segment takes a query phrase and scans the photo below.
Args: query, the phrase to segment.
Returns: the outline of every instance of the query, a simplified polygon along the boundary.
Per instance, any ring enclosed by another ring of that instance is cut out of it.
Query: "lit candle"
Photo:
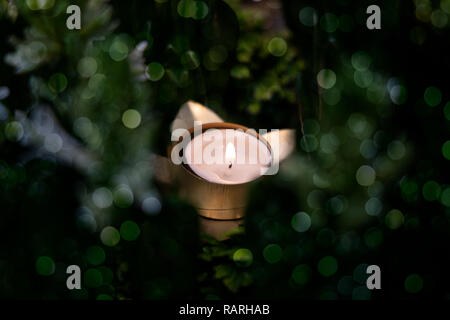
[[[229,169],[233,168],[232,167],[232,165],[236,157],[236,153],[235,148],[233,143],[229,142],[230,143],[227,143],[225,155],[226,162],[229,163]]]
[[[292,152],[295,140],[294,130],[272,130],[268,133],[259,135],[254,132],[248,132],[246,127],[236,124],[224,122],[220,117],[207,107],[189,100],[180,109],[171,126],[172,138],[172,146],[167,150],[171,161],[167,161],[167,170],[156,170],[154,175],[161,175],[166,179],[176,181],[179,186],[179,194],[197,209],[199,215],[200,229],[211,236],[222,239],[222,235],[242,224],[248,201],[248,183],[265,174],[272,175],[276,173],[278,169],[279,161],[285,158]],[[212,129],[222,134],[217,136]],[[222,161],[210,161],[214,159]]]
[[[241,130],[229,129],[215,129],[208,130],[194,137],[186,146],[184,150],[184,154],[185,162],[194,173],[205,180],[213,183],[222,184],[240,184],[252,181],[264,174],[270,166],[272,159],[270,148],[261,139],[254,135]]]

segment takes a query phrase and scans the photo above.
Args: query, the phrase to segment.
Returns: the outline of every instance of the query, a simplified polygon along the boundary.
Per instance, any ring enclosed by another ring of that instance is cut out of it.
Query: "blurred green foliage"
[[[450,157],[448,96],[445,90],[450,70],[445,44],[449,33],[449,2],[423,0],[382,3],[382,31],[367,31],[365,10],[372,1],[321,1],[167,0],[133,1],[0,0],[0,33],[5,42],[0,51],[0,298],[78,299],[169,299],[174,298],[349,299],[443,297],[448,294],[445,256],[449,248],[450,188],[446,174]],[[153,181],[155,155],[165,155],[170,138],[169,127],[181,104],[190,99],[203,103],[229,121],[255,128],[293,128],[297,130],[296,152],[282,164],[279,174],[254,182],[244,228],[234,233],[224,242],[199,234],[195,210],[179,199],[175,189],[164,187]],[[370,292],[365,286],[366,268],[370,263],[382,266],[383,292]],[[67,265],[79,264],[83,272],[83,290],[68,291],[65,286]],[[67,5],[78,4],[82,11],[82,28],[78,31],[65,28]]]

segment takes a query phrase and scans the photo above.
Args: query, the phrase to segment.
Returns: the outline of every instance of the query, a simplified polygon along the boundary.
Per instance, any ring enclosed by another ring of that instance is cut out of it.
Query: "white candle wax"
[[[271,153],[266,144],[253,135],[240,130],[230,129],[209,129],[203,133],[194,137],[186,146],[184,150],[184,157],[187,164],[196,175],[212,183],[225,184],[239,184],[248,182],[253,180],[264,174],[270,166],[272,158]]]

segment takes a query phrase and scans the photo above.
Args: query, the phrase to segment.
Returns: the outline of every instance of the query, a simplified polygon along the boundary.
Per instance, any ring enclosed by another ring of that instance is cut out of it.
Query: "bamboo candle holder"
[[[189,201],[197,210],[200,216],[210,219],[219,220],[234,220],[243,218],[245,213],[248,197],[249,182],[234,184],[224,184],[208,181],[194,173],[188,164],[184,164],[174,167],[180,167],[177,171],[177,179],[180,186],[180,195]],[[239,129],[255,137],[265,145],[271,154],[272,152],[270,144],[262,137],[258,133],[251,131],[246,127],[241,125],[222,122],[220,123],[209,123],[201,126],[201,134],[209,129]],[[188,130],[191,137],[194,133],[194,127]],[[172,149],[176,144],[169,149],[169,159]]]
[[[184,162],[178,166],[171,161],[172,149],[181,141],[183,137],[179,141],[172,144],[168,149],[168,158],[158,156],[155,163],[158,181],[169,184],[176,184],[179,188],[179,195],[195,207],[198,213],[200,230],[213,237],[224,240],[223,235],[236,228],[243,223],[248,200],[249,187],[251,182],[261,177],[259,176],[242,183],[223,183],[210,181],[196,174],[189,165]],[[293,151],[295,135],[295,131],[284,129],[273,135],[269,133],[262,136],[244,126],[225,122],[210,109],[198,103],[189,101],[181,107],[171,127],[172,133],[176,129],[184,129],[192,137],[195,132],[193,125],[195,121],[202,121],[201,134],[210,129],[239,129],[252,136],[259,142],[263,143],[270,155],[271,161],[276,161],[277,165]]]

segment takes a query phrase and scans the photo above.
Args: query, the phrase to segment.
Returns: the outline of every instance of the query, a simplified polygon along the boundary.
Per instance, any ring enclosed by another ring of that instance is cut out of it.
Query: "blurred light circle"
[[[326,277],[329,277],[333,275],[337,272],[338,268],[338,264],[336,259],[332,256],[326,256],[321,259],[318,263],[318,270],[320,274]]]
[[[92,99],[99,93],[94,90],[92,90],[88,85],[86,88],[85,86],[83,90],[82,91],[81,96],[83,100],[87,100]]]
[[[64,91],[66,89],[68,82],[68,81],[65,75],[61,73],[56,73],[52,75],[49,80],[49,87],[52,91],[56,93],[60,93]]]
[[[405,221],[405,228],[407,228],[409,230],[416,230],[420,227],[420,223],[419,219],[415,218],[410,218]]]
[[[320,22],[320,24],[323,30],[326,32],[330,33],[334,32],[338,29],[339,25],[339,21],[337,17],[337,16],[332,13],[326,13],[321,17]]]
[[[160,201],[157,197],[151,196],[149,197],[148,197],[143,200],[141,208],[146,214],[153,215],[157,215],[160,211],[162,206]]]
[[[60,151],[62,149],[63,145],[63,141],[61,137],[58,134],[54,133],[53,133],[46,136],[44,142],[44,146],[47,151],[52,153],[56,153]]]
[[[248,109],[247,109],[249,113],[255,115],[259,113],[261,109],[261,104],[258,102],[253,102],[249,104]]]
[[[377,198],[376,197],[372,197],[366,202],[365,207],[366,213],[371,216],[377,216],[381,213],[382,209],[382,205],[381,201]]]
[[[368,187],[367,191],[368,195],[372,197],[376,197],[381,196],[382,193],[384,188],[382,183],[379,181],[375,181],[373,184]]]
[[[269,41],[267,49],[273,55],[279,57],[283,56],[286,53],[287,49],[287,45],[286,41],[282,38],[278,37],[274,37]]]
[[[428,201],[434,201],[439,199],[441,192],[441,186],[435,181],[430,180],[432,181],[428,181],[423,185],[422,192],[424,199]]]
[[[250,71],[248,67],[244,65],[236,65],[231,68],[230,74],[233,78],[240,79],[245,79],[250,78]]]
[[[348,254],[352,251],[354,246],[359,243],[359,238],[354,239],[356,238],[354,236],[351,232],[347,232],[339,237],[338,240],[337,247],[337,251],[341,254]]]
[[[440,104],[442,99],[442,95],[441,91],[437,88],[433,86],[427,87],[424,93],[424,99],[427,104],[432,107],[434,107]]]
[[[81,118],[77,118],[74,122],[73,129],[75,133],[79,136],[83,138],[87,138],[91,135],[93,131],[93,127],[92,123],[88,118],[84,117],[79,117]]]
[[[125,127],[126,127],[130,129],[134,129],[136,128],[140,125],[141,121],[141,115],[137,110],[133,109],[128,109],[123,113],[122,117],[122,121]]]
[[[337,288],[340,293],[344,295],[351,295],[353,290],[354,284],[354,282],[351,276],[345,276],[341,278],[338,283]]]
[[[441,194],[441,202],[444,206],[449,207],[450,207],[450,187],[447,187]]]
[[[7,139],[13,141],[17,142],[17,141],[21,140],[24,135],[24,129],[21,123],[17,121],[10,121],[5,127],[5,135]]]
[[[308,283],[311,276],[312,272],[311,268],[307,265],[306,264],[302,264],[295,267],[292,273],[292,278],[295,283],[299,285],[304,285]]]
[[[193,16],[195,12],[195,0],[182,0],[178,2],[177,9],[178,14],[182,17],[187,18],[193,17]]]
[[[371,85],[373,80],[373,73],[367,70],[361,71],[362,70],[358,70],[354,72],[354,81],[356,84],[357,85],[362,88],[367,88]]]
[[[308,230],[311,226],[311,219],[309,215],[305,212],[298,212],[293,216],[291,221],[291,225],[294,230],[298,232],[304,232]]]
[[[352,16],[348,14],[345,14],[339,17],[339,24],[340,30],[342,30],[344,32],[351,32],[354,27],[354,23],[353,18]]]
[[[322,69],[317,75],[317,81],[320,86],[325,89],[331,89],[336,83],[336,75],[334,71],[330,69]]]
[[[99,270],[92,268],[90,268],[84,272],[84,284],[86,287],[93,288],[97,288],[101,286],[103,282],[103,279],[102,274]]]
[[[423,286],[423,280],[421,276],[417,274],[412,274],[408,276],[407,276],[404,283],[405,289],[408,293],[417,293],[422,290]]]
[[[357,52],[356,52],[352,55],[351,60],[352,65],[356,70],[363,71],[367,70],[370,66],[372,61],[371,57],[365,52],[363,51],[359,51]]]
[[[432,9],[429,3],[430,2],[423,1],[420,1],[416,2],[416,8],[415,12],[416,16],[417,19],[423,22],[427,22],[430,20],[430,16]]]
[[[127,221],[123,222],[120,228],[120,233],[121,237],[127,241],[132,241],[136,240],[139,236],[141,232],[139,226],[133,221]]]
[[[120,235],[119,231],[115,228],[111,226],[104,227],[100,234],[100,238],[103,244],[106,246],[112,247],[118,244],[120,240]]]
[[[224,63],[228,56],[228,53],[226,47],[222,45],[215,45],[217,46],[213,46],[208,52],[208,54],[212,62],[219,64]]]
[[[394,210],[389,211],[385,218],[385,222],[388,228],[392,229],[394,230],[399,228],[403,225],[404,221],[404,217],[401,211],[396,209],[392,209]]]
[[[92,57],[83,57],[78,63],[77,69],[79,73],[81,76],[86,78],[90,77],[96,73],[97,69],[97,60]]]
[[[165,73],[165,69],[164,68],[160,63],[156,62],[153,62],[149,64],[146,69],[146,74],[148,78],[152,81],[158,81],[162,79]]]
[[[323,98],[326,103],[331,106],[337,105],[340,102],[341,98],[341,92],[339,88],[333,87],[333,88],[326,90],[323,93]]]
[[[393,160],[399,160],[403,158],[406,152],[406,150],[405,146],[401,141],[395,140],[390,143],[387,148],[387,153],[389,157]]]
[[[253,261],[253,257],[252,252],[248,249],[242,248],[237,250],[236,250],[233,255],[233,260],[236,264],[238,266],[242,267],[246,267],[251,265]]]
[[[320,131],[320,125],[317,120],[313,119],[306,119],[303,121],[302,128],[302,133],[303,131],[305,135],[317,135]]]
[[[353,280],[358,283],[361,284],[365,284],[368,277],[368,275],[366,271],[368,266],[368,264],[360,264],[354,269],[353,274]]]
[[[106,76],[103,74],[96,73],[89,79],[88,84],[89,89],[94,90],[96,90],[101,89],[106,79]]]
[[[320,146],[322,151],[327,154],[332,154],[336,152],[337,151],[340,144],[339,138],[334,134],[333,133],[323,134],[320,140]]]
[[[401,85],[395,85],[389,90],[389,94],[391,99],[393,103],[398,105],[402,104],[406,102],[407,95],[407,91],[405,87]]]
[[[54,274],[56,268],[53,259],[47,256],[41,256],[37,258],[35,265],[36,270],[39,275],[46,276],[50,276],[50,275]]]
[[[90,209],[84,206],[77,209],[77,226],[80,228],[92,233],[96,231],[97,227],[97,224],[95,219]]]
[[[357,170],[356,175],[356,179],[358,183],[362,186],[369,186],[373,184],[375,180],[376,176],[375,170],[371,167],[367,165],[363,165]]]
[[[377,148],[373,140],[369,139],[366,139],[362,141],[360,145],[360,152],[362,156],[366,159],[370,159],[377,155]]]
[[[7,108],[1,103],[0,104],[0,121],[4,121],[8,120],[9,114],[9,112]]]
[[[401,179],[400,184],[402,195],[406,200],[409,200],[416,199],[419,188],[417,182],[412,179],[408,177],[405,177]]]
[[[26,3],[30,10],[46,10],[51,8],[54,6],[55,0],[26,0]]]
[[[367,99],[372,103],[377,104],[381,104],[383,101],[385,97],[386,91],[384,87],[382,86],[375,85],[371,85],[367,90],[366,93]]]
[[[126,185],[119,185],[114,191],[113,196],[113,200],[115,205],[120,208],[126,208],[132,205],[134,198],[133,193],[130,188]]]
[[[438,28],[443,28],[447,25],[448,21],[448,17],[446,13],[442,10],[438,9],[438,10],[433,11],[431,15],[431,21],[434,26]]]
[[[303,7],[299,12],[299,19],[302,24],[308,27],[312,27],[316,25],[318,22],[318,17],[317,13],[315,9],[311,7]]]
[[[441,0],[440,2],[440,6],[443,11],[444,11],[448,14],[450,14],[450,0]]]
[[[331,185],[327,177],[327,175],[314,173],[313,176],[313,182],[316,187],[321,188],[327,188]]]
[[[426,32],[422,27],[418,26],[415,27],[410,30],[410,38],[412,42],[418,45],[422,45],[425,41],[427,37],[427,33]]]
[[[445,118],[450,121],[450,102],[449,103],[448,101],[444,107],[444,111],[443,109],[445,117]]]
[[[102,247],[96,246],[90,246],[86,251],[86,258],[89,263],[93,265],[98,265],[102,264],[105,260],[106,256],[105,252]]]
[[[24,53],[26,54],[25,59],[26,59],[35,64],[38,64],[47,57],[48,48],[47,47],[43,42],[39,41],[33,41],[31,42],[30,42],[27,48],[28,50]]]
[[[208,5],[203,1],[189,0],[180,0],[177,6],[177,11],[180,16],[186,18],[193,18],[197,20],[204,19],[207,15],[209,11]]]
[[[102,266],[97,269],[101,272],[102,276],[103,282],[104,285],[108,285],[112,283],[114,276],[113,272],[110,268],[105,266]]]
[[[194,4],[194,12],[192,18],[199,20],[206,18],[209,12],[209,8],[207,4],[203,1],[195,1]]]
[[[34,130],[37,134],[42,135],[44,136],[53,132],[54,132],[55,125],[55,121],[54,117],[50,115],[50,113],[44,111],[42,112],[38,112],[36,116],[34,121],[32,121],[31,125]]]
[[[85,215],[80,215],[77,219],[77,226],[89,232],[95,232],[97,225],[95,218],[93,216],[84,214]]]
[[[109,54],[112,59],[117,62],[119,62],[125,60],[128,56],[129,50],[128,46],[123,40],[118,37],[112,42],[112,43],[109,49]]]
[[[94,191],[92,195],[92,199],[94,203],[97,207],[102,209],[111,206],[113,201],[113,197],[112,193],[108,188],[104,187],[100,187]]]
[[[270,244],[265,247],[263,251],[263,255],[265,259],[268,263],[273,264],[278,262],[282,259],[283,252],[280,246],[276,244]]]
[[[302,136],[300,143],[301,147],[304,151],[309,153],[314,151],[318,149],[319,143],[318,139],[313,135],[307,135],[309,134]]]
[[[308,194],[307,198],[307,202],[308,206],[314,209],[318,209],[322,208],[324,199],[324,193],[320,190],[313,190]]]
[[[371,291],[365,286],[361,286],[354,288],[352,292],[352,300],[370,300],[371,298]]]
[[[446,141],[442,146],[442,153],[445,159],[450,160],[450,140]]]
[[[381,229],[377,228],[371,228],[365,232],[364,237],[364,241],[367,247],[371,248],[375,248],[379,246],[380,246],[383,241],[383,233]]]
[[[347,200],[342,196],[336,196],[328,200],[328,204],[333,214],[338,215],[343,213],[346,208],[346,204]]]
[[[352,113],[349,117],[347,123],[347,124],[354,136],[355,136],[359,139],[363,139],[369,135],[370,133],[371,128],[368,120],[366,116],[360,113]]]

